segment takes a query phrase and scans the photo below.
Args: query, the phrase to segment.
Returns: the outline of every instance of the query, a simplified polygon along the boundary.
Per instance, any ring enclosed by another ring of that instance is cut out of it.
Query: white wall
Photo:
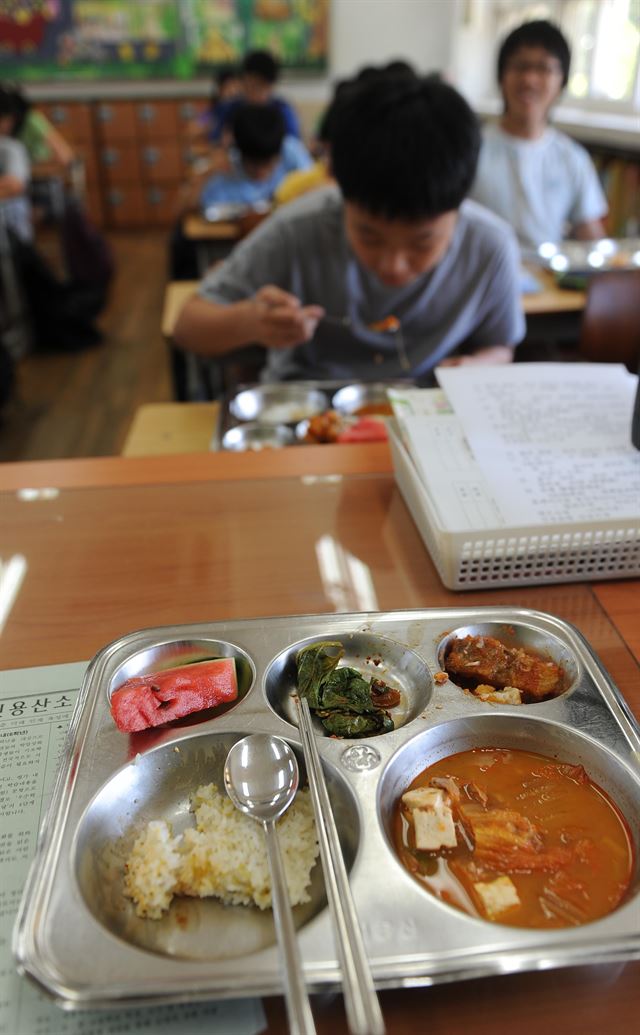
[[[365,64],[383,62],[402,57],[423,72],[448,68],[452,42],[452,31],[457,5],[455,0],[333,0],[331,32],[331,74],[333,78],[352,74]]]
[[[318,81],[291,80],[282,87],[284,92],[301,99],[326,98],[335,80],[352,75],[365,65],[382,63],[395,59],[408,60],[419,72],[440,71],[449,72],[451,68],[454,30],[459,14],[461,0],[332,0],[330,31],[330,64],[328,76]]]

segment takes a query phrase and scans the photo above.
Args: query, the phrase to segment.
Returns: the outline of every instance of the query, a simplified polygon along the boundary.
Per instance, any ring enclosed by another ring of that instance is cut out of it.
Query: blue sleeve
[[[213,142],[219,142],[223,131],[229,120],[238,101],[232,100],[230,101],[223,101],[216,105],[211,117],[211,127],[209,135],[209,139]]]
[[[282,160],[286,173],[294,171],[308,169],[313,165],[313,161],[302,141],[292,136],[286,136],[283,142],[282,153]]]
[[[299,139],[301,138],[301,132],[298,117],[295,111],[289,103],[282,99],[278,99],[278,104],[284,118],[286,135],[289,135]]]

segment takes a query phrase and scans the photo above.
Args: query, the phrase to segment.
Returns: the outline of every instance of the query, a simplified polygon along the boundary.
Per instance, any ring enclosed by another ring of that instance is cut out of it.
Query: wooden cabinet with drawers
[[[195,108],[177,100],[105,101],[97,104],[97,122],[100,141],[100,153],[108,226],[171,226],[176,216],[176,202],[179,189],[187,175],[187,141],[186,128]]]
[[[93,107],[89,102],[56,102],[39,104],[38,107],[65,139],[83,163],[84,175],[85,202],[89,216],[96,225],[102,225],[104,218],[104,212],[101,180],[99,168],[97,135],[95,131]]]
[[[108,228],[159,226],[171,227],[176,217],[178,192],[187,177],[189,148],[188,126],[209,103],[205,98],[188,99],[73,101],[38,105],[83,160],[85,169],[87,202],[93,221]]]

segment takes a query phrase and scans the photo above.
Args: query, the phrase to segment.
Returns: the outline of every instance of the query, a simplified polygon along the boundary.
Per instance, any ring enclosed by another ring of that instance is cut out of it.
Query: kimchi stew
[[[516,749],[478,748],[449,756],[422,771],[395,805],[393,833],[396,849],[404,866],[433,896],[475,917],[507,925],[534,928],[560,928],[580,925],[607,915],[622,903],[630,888],[634,866],[634,850],[630,831],[624,816],[602,788],[592,781],[582,766],[566,764],[539,754]]]

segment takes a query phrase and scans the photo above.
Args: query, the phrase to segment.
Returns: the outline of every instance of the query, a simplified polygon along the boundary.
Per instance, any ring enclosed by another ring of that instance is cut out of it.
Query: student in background
[[[194,143],[205,143],[210,141],[217,116],[217,112],[221,105],[227,104],[239,96],[241,89],[241,84],[239,72],[235,66],[224,66],[216,71],[213,78],[213,87],[209,107],[188,126],[188,134]]]
[[[279,184],[291,170],[310,168],[312,160],[302,142],[296,138],[286,136],[284,120],[278,107],[242,103],[236,107],[230,128],[233,144],[222,152],[222,162],[215,155],[203,173],[196,170],[182,190],[180,200],[180,213],[226,203],[249,207],[271,202],[275,191]],[[194,279],[198,274],[194,242],[185,239],[179,219],[172,233],[170,243],[170,279]],[[245,222],[252,226],[254,219],[248,212]]]
[[[11,92],[0,88],[0,200],[4,217],[8,226],[21,241],[30,242],[33,238],[33,230],[28,192],[30,180],[30,163],[26,149],[23,144],[12,136],[15,123],[15,103]]]
[[[567,136],[549,125],[549,112],[569,79],[570,47],[558,28],[547,21],[532,21],[517,28],[503,42],[498,55],[497,74],[505,108],[498,124],[485,127],[477,174],[470,196],[510,222],[524,249],[535,249],[545,241],[558,241],[567,236],[586,239],[604,236],[603,220],[607,211],[607,204],[594,166],[586,150]]]
[[[74,160],[74,152],[63,137],[42,112],[34,108],[30,100],[16,86],[8,86],[4,88],[11,97],[13,105],[13,122],[10,134],[26,148],[31,163],[54,162],[64,168],[68,168]]]
[[[241,87],[241,99],[249,103],[267,105],[278,109],[284,118],[286,135],[301,138],[298,116],[287,101],[275,95],[274,90],[280,71],[279,63],[270,52],[263,50],[255,50],[247,54],[242,62],[240,75]],[[233,98],[219,104],[216,108],[212,122],[210,138],[213,142],[221,142],[224,130],[229,122],[240,99]]]
[[[199,295],[186,303],[174,328],[177,345],[205,356],[219,356],[251,343],[267,346],[266,380],[277,381],[295,378],[426,379],[436,364],[508,362],[524,331],[518,287],[519,256],[515,236],[505,223],[465,198],[474,177],[480,142],[479,122],[465,101],[453,88],[432,78],[377,80],[355,86],[340,104],[331,132],[332,166],[337,186],[313,193],[280,209],[235,248],[228,260],[205,276]],[[403,334],[384,332],[391,319]],[[462,345],[468,354],[451,355]]]
[[[243,103],[235,107],[230,126],[233,143],[230,152],[230,169],[214,176],[205,183],[201,191],[200,204],[203,209],[217,202],[229,202],[249,205],[272,200],[275,191],[286,175],[295,170],[308,169],[313,163],[301,140],[285,134],[285,120],[279,108],[270,105]]]

